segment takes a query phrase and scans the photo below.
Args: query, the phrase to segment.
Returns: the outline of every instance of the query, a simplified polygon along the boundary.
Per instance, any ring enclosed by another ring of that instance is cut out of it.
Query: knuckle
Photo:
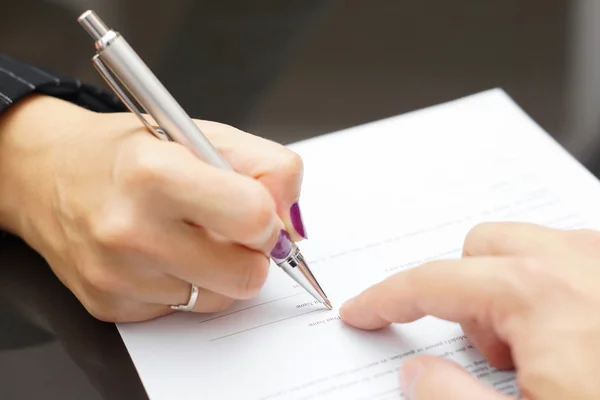
[[[227,310],[233,303],[235,301],[232,299],[224,296],[220,296],[216,303],[214,312],[219,312]]]
[[[82,278],[84,281],[90,292],[102,296],[115,296],[122,293],[126,293],[128,289],[124,280],[117,276],[107,269],[100,266],[88,266],[82,270]]]
[[[502,276],[507,276],[510,282],[511,286],[522,289],[523,294],[531,293],[532,294],[542,281],[547,274],[548,270],[546,262],[544,260],[534,257],[519,257],[505,267],[510,270]]]
[[[291,150],[284,148],[284,153],[281,162],[280,166],[280,170],[284,172],[285,175],[294,176],[294,177],[303,175],[304,165],[303,160],[298,154]]]
[[[113,323],[118,321],[121,317],[114,301],[108,301],[106,297],[96,292],[88,286],[79,296],[82,305],[91,316],[101,321]]]
[[[477,248],[480,243],[484,241],[498,228],[497,223],[491,222],[482,222],[475,225],[470,229],[466,235],[464,242],[464,253],[469,254],[473,251],[473,249]]]
[[[167,170],[161,161],[164,157],[157,157],[154,151],[143,146],[138,146],[134,151],[132,157],[128,159],[124,166],[120,171],[123,182],[127,185],[141,186],[146,187],[155,184],[164,180]]]
[[[87,312],[96,319],[105,322],[113,323],[128,322],[139,320],[140,312],[139,304],[127,300],[127,296],[131,288],[120,284],[121,281],[116,276],[105,272],[94,272],[93,275],[88,274],[84,281],[82,286],[83,290],[78,296]],[[93,276],[90,281],[90,276]]]
[[[102,297],[98,297],[84,305],[89,314],[95,318],[103,322],[114,323],[122,323],[143,321],[157,315],[156,311],[148,312],[149,311],[139,304],[133,303],[126,301],[110,301],[102,300]]]
[[[120,323],[129,322],[137,320],[136,318],[133,319],[129,316],[133,314],[132,310],[127,310],[118,307],[114,305],[105,305],[98,302],[94,302],[93,305],[86,307],[87,311],[95,318],[103,322],[112,323]]]
[[[472,227],[470,231],[466,235],[464,243],[463,254],[468,255],[485,254],[483,253],[493,254],[501,252],[503,248],[513,240],[515,234],[530,226],[530,224],[515,222],[481,222]]]
[[[507,225],[507,223],[501,222],[491,222],[485,221],[487,222],[480,222],[474,225],[471,229],[469,233],[471,237],[475,239],[495,235],[504,231],[504,229]]]
[[[273,224],[276,218],[276,209],[274,201],[265,188],[259,182],[249,185],[249,189],[244,199],[242,218],[240,222],[240,232],[243,237],[252,240],[258,236],[262,236],[262,232],[270,231]]]
[[[112,323],[118,322],[120,318],[117,311],[113,308],[106,305],[99,301],[91,300],[93,301],[83,304],[89,314],[96,319],[103,322]]]
[[[502,275],[505,279],[506,288],[510,291],[514,300],[518,302],[523,309],[529,309],[537,305],[541,297],[543,298],[547,287],[548,280],[551,276],[548,266],[548,261],[546,260],[534,257],[521,257],[508,264],[506,268],[511,269]]]
[[[132,248],[136,247],[137,243],[135,230],[136,226],[133,215],[126,211],[113,210],[115,212],[107,212],[100,215],[91,222],[90,231],[93,238],[101,246],[115,250]]]
[[[242,299],[247,299],[255,296],[261,289],[267,278],[269,270],[269,260],[263,255],[257,253],[253,253],[245,265],[241,281],[240,279],[239,296]]]
[[[539,279],[540,276],[545,273],[547,269],[546,264],[542,259],[535,257],[522,257],[517,259],[516,263],[511,265],[514,265],[521,278],[526,279],[530,279],[534,280]]]

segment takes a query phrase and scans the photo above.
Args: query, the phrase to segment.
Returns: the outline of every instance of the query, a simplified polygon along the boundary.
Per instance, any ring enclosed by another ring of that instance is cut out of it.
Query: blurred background
[[[75,19],[91,7],[113,28],[121,32],[193,117],[220,121],[283,143],[287,143],[414,110],[499,86],[559,142],[595,174],[600,176],[600,0],[587,0],[223,0],[0,0],[0,53],[105,87],[92,65],[93,43]],[[93,320],[53,276],[42,259],[15,240],[0,242],[0,339],[0,398],[89,399],[144,399],[144,393],[114,326]]]
[[[75,20],[86,8],[93,8],[111,27],[120,30],[192,116],[221,121],[281,142],[288,142],[420,108],[494,87],[504,88],[530,115],[594,172],[598,169],[600,84],[600,2],[593,0],[422,0],[418,1],[388,0],[255,0],[168,0],[0,0],[0,52],[100,85],[104,85],[90,64],[93,43]]]

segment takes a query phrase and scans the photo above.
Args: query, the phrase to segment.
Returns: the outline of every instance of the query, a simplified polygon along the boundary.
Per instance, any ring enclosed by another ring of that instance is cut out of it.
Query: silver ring
[[[198,297],[199,291],[197,286],[192,284],[191,287],[191,292],[189,300],[187,304],[181,305],[175,305],[169,306],[174,310],[181,311],[185,311],[187,312],[192,311],[194,307]]]

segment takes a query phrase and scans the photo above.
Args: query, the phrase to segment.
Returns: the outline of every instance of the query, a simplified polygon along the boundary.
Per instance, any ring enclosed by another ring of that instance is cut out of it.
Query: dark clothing
[[[0,113],[25,97],[33,93],[40,93],[60,98],[86,108],[99,112],[127,111],[117,97],[112,94],[81,82],[75,79],[63,76],[17,60],[0,53]]]

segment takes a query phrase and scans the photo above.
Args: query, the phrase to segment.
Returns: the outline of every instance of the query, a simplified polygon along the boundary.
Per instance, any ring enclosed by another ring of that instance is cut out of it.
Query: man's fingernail
[[[416,383],[418,379],[424,370],[424,366],[421,362],[417,361],[406,362],[402,368],[400,375],[400,383],[404,396],[406,400],[416,400],[415,393],[415,389]]]
[[[289,234],[285,231],[281,229],[278,240],[275,246],[271,252],[271,257],[278,259],[285,259],[291,251],[292,247],[292,243],[290,239]]]
[[[307,239],[306,231],[303,223],[298,201],[291,206],[290,213],[291,222],[295,230],[305,239]]]

